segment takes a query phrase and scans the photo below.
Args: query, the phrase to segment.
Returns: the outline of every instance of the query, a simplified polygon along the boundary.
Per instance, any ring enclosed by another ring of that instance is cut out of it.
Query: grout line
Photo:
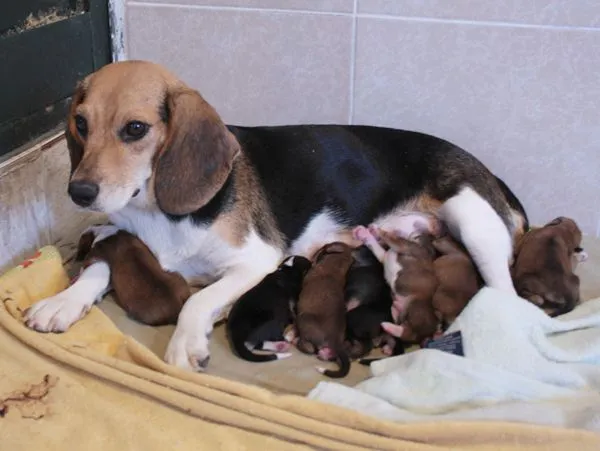
[[[376,14],[363,13],[357,15],[362,18],[389,20],[395,20],[409,22],[420,22],[449,24],[487,26],[507,28],[529,28],[538,29],[561,30],[586,31],[600,31],[600,27],[560,25],[536,24],[517,22],[508,22],[488,20],[473,20],[461,19],[435,18],[416,16],[399,16]]]
[[[251,7],[223,6],[199,5],[172,3],[161,3],[134,1],[129,1],[127,6],[144,7],[169,8],[204,10],[227,11],[256,12],[294,13],[315,15],[338,16],[347,16],[351,17],[354,13],[341,11],[339,12],[296,9],[269,8]]]
[[[358,0],[354,0],[353,11],[353,21],[352,26],[351,45],[350,64],[349,95],[349,112],[348,123],[349,125],[353,124],[354,114],[355,69],[356,67],[356,50],[357,42],[356,44],[357,28],[357,10]]]
[[[599,239],[600,237],[600,219],[599,217],[597,226],[596,235]]]
[[[358,13],[356,6],[353,12],[338,11],[340,12],[297,9],[225,6],[199,5],[180,3],[167,3],[136,1],[127,1],[128,6],[141,7],[170,8],[208,10],[223,10],[249,12],[260,12],[292,13],[337,16],[347,16],[359,18],[364,18],[386,20],[394,20],[408,22],[420,22],[450,24],[485,26],[512,28],[526,28],[556,30],[591,31],[600,31],[600,27],[586,26],[555,25],[535,24],[519,22],[508,22],[488,20],[475,20],[425,17],[417,16],[406,16],[365,13]]]

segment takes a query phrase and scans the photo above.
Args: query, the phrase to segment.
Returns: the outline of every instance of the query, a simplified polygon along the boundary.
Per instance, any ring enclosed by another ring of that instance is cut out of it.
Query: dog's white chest
[[[188,218],[178,222],[172,221],[159,212],[151,212],[140,210],[131,211],[125,209],[110,217],[113,223],[120,228],[135,234],[151,249],[164,269],[178,272],[190,282],[199,281],[206,283],[207,280],[219,278],[228,261],[235,257],[235,250],[207,227],[193,224]]]

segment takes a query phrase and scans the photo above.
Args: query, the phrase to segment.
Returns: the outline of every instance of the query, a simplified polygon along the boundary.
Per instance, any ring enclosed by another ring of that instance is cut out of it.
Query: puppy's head
[[[342,260],[346,259],[350,261],[352,260],[352,248],[346,244],[342,242],[334,242],[325,245],[315,254],[314,259],[315,264],[320,264],[324,262],[330,258],[328,257],[335,257],[336,260]]]
[[[289,256],[281,263],[280,268],[293,270],[303,276],[307,273],[311,266],[310,260],[304,257],[300,256]]]
[[[71,161],[71,174],[68,192],[73,201],[83,208],[108,213],[117,212],[130,202],[146,206],[156,203],[163,212],[175,215],[187,214],[205,205],[225,183],[239,149],[237,141],[227,129],[214,109],[195,91],[191,89],[162,67],[148,62],[130,61],[105,66],[82,81],[76,89],[69,113],[66,133]]]
[[[575,221],[566,217],[557,217],[545,225],[544,229],[551,230],[562,237],[573,252],[574,262],[575,263],[583,261],[587,259],[587,255],[581,246],[582,240],[582,232]]]

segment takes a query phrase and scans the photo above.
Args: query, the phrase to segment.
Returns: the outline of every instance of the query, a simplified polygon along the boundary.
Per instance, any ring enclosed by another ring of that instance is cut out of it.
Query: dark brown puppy
[[[438,281],[438,287],[433,296],[432,303],[433,308],[442,323],[442,330],[446,329],[457,317],[468,303],[483,286],[483,281],[468,253],[465,248],[448,235],[431,241],[439,256],[434,260],[434,268]]]
[[[368,229],[363,227],[355,229],[357,238],[361,240],[372,250],[375,255],[382,255],[385,277],[392,291],[393,301],[392,315],[396,324],[389,322],[381,323],[385,331],[407,343],[419,343],[425,338],[433,336],[437,330],[440,322],[435,314],[432,303],[432,298],[438,287],[438,282],[434,267],[434,260],[435,252],[431,244],[433,237],[428,232],[414,237],[414,241],[400,237],[393,233],[372,227]],[[385,252],[379,241],[389,248]]]
[[[353,262],[352,249],[346,244],[339,242],[334,242],[325,246],[316,254],[313,265],[305,277],[302,290],[296,308],[296,316],[295,323],[298,336],[297,347],[301,352],[311,354],[318,353],[319,357],[324,360],[336,359],[340,367],[338,371],[334,371],[317,368],[324,375],[335,378],[345,377],[348,373],[350,368],[350,361],[344,346],[346,322],[346,309],[344,295],[345,278],[348,271]]]
[[[163,270],[155,256],[139,238],[125,231],[120,230],[115,234],[103,239],[92,246],[95,237],[93,232],[84,233],[79,242],[77,256],[77,260],[84,260],[83,266],[86,267],[96,261],[104,261],[109,265],[111,274],[110,283],[115,293],[115,301],[131,318],[144,324],[155,326],[167,324],[175,324],[184,302],[191,296],[190,286],[180,274]]]
[[[569,312],[580,302],[580,281],[578,276],[573,273],[577,263],[587,259],[587,255],[581,247],[582,237],[581,231],[574,220],[564,217],[558,217],[541,228],[533,229],[524,235],[515,248],[515,259],[512,269],[512,274],[516,290],[519,295],[541,308],[552,317]]]

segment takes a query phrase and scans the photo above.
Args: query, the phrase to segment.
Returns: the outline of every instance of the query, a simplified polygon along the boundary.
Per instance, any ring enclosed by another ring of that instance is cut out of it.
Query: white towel
[[[570,313],[554,319],[523,299],[491,288],[483,288],[473,299],[446,333],[461,331],[465,357],[430,349],[425,349],[375,362],[371,366],[373,377],[352,388],[332,382],[321,382],[308,394],[309,398],[339,405],[389,420],[414,421],[453,419],[493,419],[600,430],[600,299],[585,302]]]

